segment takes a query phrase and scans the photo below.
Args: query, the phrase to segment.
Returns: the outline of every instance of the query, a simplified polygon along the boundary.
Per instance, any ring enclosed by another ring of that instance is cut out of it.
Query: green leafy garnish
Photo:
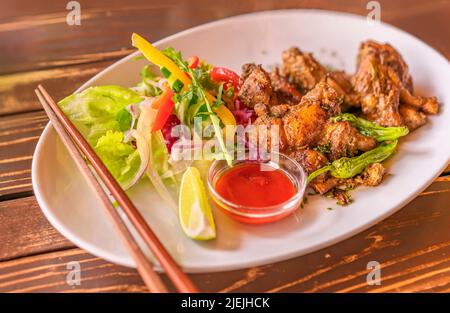
[[[165,67],[162,67],[160,70],[163,76],[167,79],[171,76],[171,72]]]
[[[220,84],[218,90],[218,94],[216,100],[213,104],[213,108],[219,108],[217,107],[221,107],[219,106],[223,104],[222,98],[223,88],[223,84]]]
[[[164,54],[177,64],[178,67],[184,72],[188,73],[192,82],[187,91],[175,98],[175,101],[180,101],[176,107],[177,111],[181,111],[184,115],[179,115],[180,120],[185,121],[185,113],[188,111],[186,106],[193,105],[200,105],[194,110],[197,114],[201,109],[200,101],[204,104],[212,125],[221,150],[228,164],[231,166],[232,158],[225,145],[222,134],[222,130],[220,124],[220,120],[212,109],[214,104],[209,101],[206,90],[202,83],[202,82],[206,81],[205,76],[210,76],[205,70],[204,66],[194,69],[190,69],[187,62],[182,57],[181,52],[176,52],[173,48],[169,47],[163,51]],[[197,103],[192,104],[192,100],[194,97],[194,93],[197,97]],[[192,119],[186,122],[192,123]]]
[[[132,117],[125,107],[142,101],[142,97],[130,89],[117,86],[99,86],[95,87],[91,87],[79,93],[74,94],[63,99],[58,104],[64,112],[87,140],[92,147],[111,173],[123,187],[131,181],[138,171],[141,162],[139,154],[135,147],[130,144],[123,142],[124,136],[123,131],[127,130],[131,127]]]
[[[328,141],[324,144],[320,145],[318,145],[315,147],[313,149],[323,154],[327,154],[331,152],[331,143],[332,142]]]
[[[172,90],[177,93],[179,93],[182,89],[184,86],[183,82],[182,82],[178,79],[176,79],[172,85]]]
[[[125,131],[130,129],[132,122],[132,116],[130,112],[124,108],[117,113],[116,117],[116,121],[117,121],[119,125],[119,129],[122,131]]]

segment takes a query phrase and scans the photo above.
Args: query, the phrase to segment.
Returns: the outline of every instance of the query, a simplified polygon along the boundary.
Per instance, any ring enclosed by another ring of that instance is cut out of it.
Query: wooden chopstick
[[[167,292],[167,289],[156,272],[153,269],[152,265],[144,254],[140,249],[137,243],[118,213],[105,192],[87,165],[83,157],[78,149],[67,134],[54,113],[46,102],[39,90],[34,89],[43,107],[53,126],[64,144],[68,148],[69,153],[90,186],[95,192],[102,204],[106,212],[112,223],[129,252],[132,256],[137,266],[137,269],[146,285],[151,292]]]
[[[165,271],[167,275],[177,289],[181,292],[199,292],[192,282],[184,273],[167,251],[123,190],[118,183],[81,134],[53,100],[43,87],[39,84],[38,89],[42,95],[44,108],[47,105],[53,112],[56,118],[72,140],[91,164],[94,170],[115,199],[152,253]]]

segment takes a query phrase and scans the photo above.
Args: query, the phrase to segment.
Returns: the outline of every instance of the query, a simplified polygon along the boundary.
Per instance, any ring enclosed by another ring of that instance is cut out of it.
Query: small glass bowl
[[[258,207],[244,206],[230,201],[224,198],[215,190],[215,186],[219,177],[231,168],[225,160],[217,160],[213,162],[209,170],[207,180],[208,189],[211,197],[215,204],[231,217],[241,222],[253,224],[262,224],[276,221],[294,212],[301,204],[307,183],[307,176],[300,164],[291,158],[281,153],[271,153],[268,157],[268,161],[242,160],[235,160],[231,163],[234,165],[245,163],[257,163],[263,166],[269,166],[273,168],[282,170],[289,178],[292,182],[297,192],[289,199],[279,204],[263,207]]]

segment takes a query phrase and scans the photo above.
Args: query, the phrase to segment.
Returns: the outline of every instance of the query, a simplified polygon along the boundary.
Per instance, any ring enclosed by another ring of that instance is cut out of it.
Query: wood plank
[[[8,199],[21,195],[26,195],[31,193],[31,165],[32,155],[39,137],[48,120],[43,111],[9,116],[5,117],[0,117],[0,200]]]
[[[82,3],[81,14],[81,26],[69,26],[66,22],[66,3],[48,3],[44,6],[37,5],[36,1],[25,0],[26,5],[16,5],[16,1],[8,0],[14,3],[0,13],[3,17],[0,21],[0,73],[20,72],[76,63],[79,64],[96,60],[104,60],[120,56],[130,48],[130,33],[135,32],[143,33],[154,41],[187,28],[207,22],[234,15],[263,10],[295,8],[304,8],[325,9],[367,15],[366,3],[358,0],[342,1],[335,0],[327,1],[320,0],[304,1],[291,0],[279,1],[235,1],[231,7],[227,0],[216,0],[213,4],[207,0],[201,0],[185,2],[161,0],[148,1],[140,0],[124,5],[119,1],[108,2],[92,1]],[[445,33],[439,30],[450,28],[449,15],[450,7],[449,1],[402,1],[381,1],[382,19],[418,36],[425,40],[448,56],[450,55],[450,46]],[[416,23],[419,17],[422,23]]]
[[[104,261],[86,253],[80,249],[67,250],[33,256],[25,258],[0,263],[0,290],[7,292],[38,292],[42,291],[61,292],[81,291],[104,292],[135,292],[144,291],[145,287],[142,282],[138,274],[135,270],[115,265]],[[70,269],[67,269],[67,263],[76,261],[80,263],[81,269],[81,286],[70,286],[65,282]]]
[[[203,291],[240,292],[394,292],[417,291],[445,291],[450,289],[450,234],[447,229],[450,222],[450,211],[447,206],[450,201],[450,180],[439,181],[439,187],[434,186],[397,213],[366,231],[335,245],[301,257],[270,265],[222,273],[202,274],[190,275],[196,283]],[[144,285],[135,270],[117,266],[97,258],[79,249],[67,250],[41,254],[0,262],[0,292],[20,291],[35,292],[82,292],[145,291]],[[81,265],[81,286],[67,286],[66,281],[67,271],[66,264],[71,261],[79,261]],[[365,282],[368,273],[367,265],[371,260],[381,263],[381,286],[370,286]],[[36,243],[45,239],[46,235],[35,237]],[[20,238],[20,231],[14,234]],[[29,204],[34,201],[30,197]]]
[[[0,202],[0,240],[0,261],[6,260],[29,255],[70,248],[75,246],[56,231],[50,224],[42,213],[34,197],[29,197],[20,199]]]
[[[34,71],[0,76],[0,115],[24,112],[34,110],[40,110],[41,107],[33,91],[38,84],[43,84],[53,97],[58,100],[74,92],[79,86],[112,63],[112,61],[104,61],[87,64],[75,65]]]

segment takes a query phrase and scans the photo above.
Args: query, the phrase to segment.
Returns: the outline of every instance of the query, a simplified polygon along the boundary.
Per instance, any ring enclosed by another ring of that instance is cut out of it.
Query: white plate
[[[450,112],[447,107],[450,103],[450,71],[448,61],[425,43],[402,31],[386,24],[371,25],[362,17],[347,14],[305,10],[288,10],[245,15],[222,20],[184,31],[158,42],[158,48],[172,46],[182,51],[185,56],[197,55],[213,64],[225,66],[237,71],[245,62],[257,62],[267,66],[279,62],[281,51],[295,44],[305,51],[312,51],[321,62],[350,72],[354,72],[356,53],[361,42],[368,39],[389,42],[401,52],[410,67],[416,88],[420,94],[437,96],[442,105],[440,114],[431,118],[429,123],[402,140],[398,153],[389,162],[391,175],[377,188],[358,188],[353,194],[355,202],[347,207],[338,207],[332,200],[311,196],[307,206],[288,218],[270,225],[253,226],[236,223],[216,210],[215,215],[218,228],[218,240],[202,243],[191,241],[182,234],[175,214],[162,203],[148,182],[140,184],[130,193],[134,202],[166,247],[184,269],[189,272],[205,272],[229,270],[275,262],[308,253],[350,237],[392,214],[411,200],[434,180],[449,162],[450,150]],[[133,261],[114,232],[94,195],[87,187],[52,127],[47,126],[38,143],[33,160],[32,173],[34,191],[42,210],[54,227],[75,244],[97,256],[122,265],[135,266]],[[112,65],[83,85],[79,90],[95,85],[112,84],[132,86],[139,81],[139,71],[146,62],[142,60],[136,61],[133,54]]]

